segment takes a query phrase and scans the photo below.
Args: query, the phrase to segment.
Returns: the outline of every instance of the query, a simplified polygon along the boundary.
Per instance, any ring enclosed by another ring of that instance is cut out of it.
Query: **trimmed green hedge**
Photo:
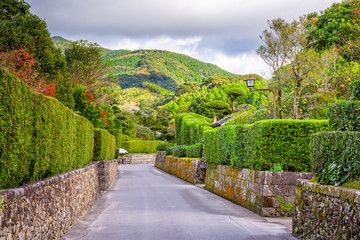
[[[332,164],[336,164],[338,168],[334,174],[333,178],[339,177],[340,184],[346,180],[360,180],[360,132],[343,132],[337,131],[335,132],[327,132],[317,133],[312,136],[311,147],[311,156],[313,168],[313,172],[318,179],[326,177],[327,176],[322,176],[324,170],[328,168]],[[343,181],[340,180],[344,177]],[[330,174],[328,177],[331,178]]]
[[[166,148],[166,154],[168,155],[172,155],[176,157],[182,157],[197,158],[201,158],[202,156],[202,143],[196,143],[198,144],[190,145],[184,145],[170,146]]]
[[[209,125],[211,124],[211,120],[209,118],[193,113],[184,113],[176,116],[175,121],[176,141],[177,145],[190,145],[201,142],[204,131],[210,129]]]
[[[111,160],[115,159],[115,153],[117,149],[116,146],[116,138],[106,130],[97,128],[94,131],[94,154],[93,161]]]
[[[186,156],[192,158],[200,158],[202,157],[202,153],[203,145],[202,143],[197,143],[186,147]]]
[[[27,182],[44,178],[76,168],[84,166],[91,163],[93,156],[94,136],[92,124],[84,118],[76,115],[69,109],[54,98],[46,97],[40,94],[34,94],[30,90],[24,83],[2,69],[0,69],[0,169],[0,189],[16,187]]]
[[[131,140],[125,143],[124,147],[129,153],[156,153],[156,146],[162,141],[149,141],[138,139],[140,140]]]
[[[329,121],[331,129],[331,130],[338,131],[360,131],[360,101],[339,101],[329,106]]]
[[[225,164],[230,165],[235,168],[247,168],[259,170],[268,170],[276,164],[281,163],[284,171],[306,171],[310,170],[310,148],[309,146],[311,134],[314,133],[329,130],[328,121],[316,120],[263,120],[250,125],[245,125],[225,126],[217,130],[206,131],[204,134],[204,152],[207,162],[217,164]]]

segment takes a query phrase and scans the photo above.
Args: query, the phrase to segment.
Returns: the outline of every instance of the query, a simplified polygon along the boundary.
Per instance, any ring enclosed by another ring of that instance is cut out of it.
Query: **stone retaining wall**
[[[101,191],[105,191],[108,190],[115,181],[118,175],[118,161],[116,160],[112,160],[114,161],[100,161],[98,166],[99,176],[99,186]]]
[[[117,161],[103,161],[99,162],[95,162],[83,168],[74,170],[45,179],[27,184],[17,188],[4,190],[0,190],[0,239],[58,239],[69,230],[72,225],[82,216],[87,212],[94,203],[101,196],[101,190],[106,190],[116,178],[117,172]]]
[[[155,166],[163,170],[184,180],[193,184],[197,184],[204,183],[205,178],[206,170],[201,168],[202,160],[198,159],[198,160],[183,159],[174,157],[166,157],[166,153],[158,152],[156,159]]]
[[[297,189],[295,213],[293,219],[293,234],[296,236],[307,239],[360,239],[360,190],[338,187],[322,185],[316,183],[308,182],[304,180],[299,180]]]
[[[297,179],[310,179],[314,176],[309,173],[281,172],[258,171],[246,169],[235,169],[229,166],[221,165],[208,164],[205,183],[205,189],[230,200],[258,214],[266,217],[281,216],[289,216],[293,215],[293,210],[292,210],[295,198]]]
[[[153,154],[128,154],[124,156],[119,158],[119,163],[122,164],[154,164],[155,162],[156,155],[155,153]]]

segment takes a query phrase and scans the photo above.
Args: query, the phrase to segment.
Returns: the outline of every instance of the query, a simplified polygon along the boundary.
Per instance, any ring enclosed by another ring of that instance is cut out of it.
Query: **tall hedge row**
[[[360,131],[360,101],[339,101],[329,106],[329,121],[331,129],[335,131]]]
[[[12,75],[0,68],[0,171],[0,189],[15,187],[29,181],[36,180],[64,172],[71,169],[84,166],[92,161],[94,142],[93,126],[90,122],[82,117],[76,115],[69,109],[55,99],[32,93],[28,87]]]
[[[209,118],[193,113],[184,113],[176,116],[175,120],[176,134],[175,136],[177,145],[190,145],[201,142],[204,131],[211,129],[212,128],[208,126],[211,124],[211,120]]]
[[[94,151],[93,160],[96,161],[108,160],[112,160],[115,158],[116,146],[116,141],[115,136],[114,136],[107,131],[108,130],[102,129],[97,128],[95,129],[94,130]]]
[[[310,145],[311,134],[318,132],[329,130],[329,126],[328,121],[318,120],[263,120],[250,125],[245,125],[225,126],[217,130],[208,131],[204,133],[204,152],[207,162],[218,164],[228,164],[236,168],[248,168],[260,170],[268,170],[277,163],[281,163],[285,171],[307,171],[311,169],[310,154]]]
[[[335,163],[340,168],[339,171],[346,171],[347,180],[360,180],[360,132],[346,132],[336,131],[334,132],[324,132],[315,134],[312,136],[311,147],[312,150],[311,155],[313,163],[313,171],[316,176],[320,176],[326,168],[330,165]],[[334,174],[340,174],[339,172]]]

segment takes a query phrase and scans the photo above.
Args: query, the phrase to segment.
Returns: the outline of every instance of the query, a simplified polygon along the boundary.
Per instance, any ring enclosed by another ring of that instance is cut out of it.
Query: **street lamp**
[[[253,89],[255,80],[254,78],[249,78],[245,80],[246,82],[247,87],[249,88],[250,92],[255,91],[271,91],[273,94],[273,104],[274,108],[273,113],[273,118],[276,119],[276,113],[275,96],[275,92],[273,90],[269,89]]]

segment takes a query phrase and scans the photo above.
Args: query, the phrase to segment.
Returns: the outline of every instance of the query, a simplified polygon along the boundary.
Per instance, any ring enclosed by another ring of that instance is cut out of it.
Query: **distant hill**
[[[221,74],[227,76],[234,76],[236,75],[226,71],[213,64],[205,63],[183,54],[160,50],[138,50],[134,51],[126,50],[116,50],[112,51],[107,51],[104,56],[112,61],[116,68],[116,73],[119,78],[120,84],[122,88],[143,87],[141,82],[151,82],[169,90],[174,91],[178,85],[182,84],[185,82],[201,82],[205,79],[216,74]]]
[[[178,85],[180,85],[186,82],[201,82],[205,79],[216,74],[221,74],[227,76],[236,76],[236,75],[226,71],[213,64],[202,62],[186,55],[162,50],[138,50],[134,51],[128,50],[112,50],[103,48],[104,57],[111,60],[115,67],[115,73],[118,77],[121,88],[144,87],[142,83],[147,82],[155,84],[172,91],[174,91]],[[69,45],[70,41],[58,36],[52,37],[52,39],[56,47],[57,47],[63,50]]]
[[[66,47],[70,44],[70,40],[68,40],[60,36],[55,36],[50,38],[52,39],[52,40],[57,48],[60,48],[62,51],[63,52]]]

